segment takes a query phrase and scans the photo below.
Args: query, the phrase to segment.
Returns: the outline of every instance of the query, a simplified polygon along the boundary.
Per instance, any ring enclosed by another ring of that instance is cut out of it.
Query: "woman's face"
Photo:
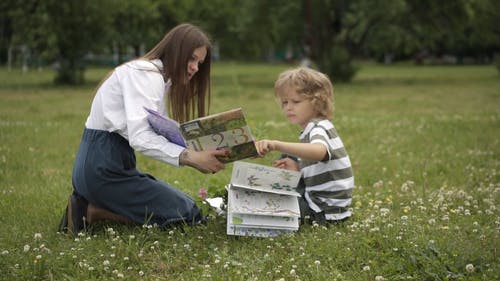
[[[203,46],[194,50],[191,56],[192,57],[188,60],[187,69],[187,74],[188,80],[191,80],[194,75],[198,72],[199,68],[199,67],[204,61],[207,54],[207,50],[205,46]]]

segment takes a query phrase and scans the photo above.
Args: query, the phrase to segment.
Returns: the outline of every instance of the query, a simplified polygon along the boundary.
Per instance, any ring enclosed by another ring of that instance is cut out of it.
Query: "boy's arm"
[[[275,140],[268,140],[264,139],[256,142],[256,147],[259,155],[263,156],[271,151],[279,151],[283,153],[289,154],[304,159],[315,161],[320,161],[324,160],[327,154],[327,148],[323,145],[319,143],[302,143],[286,142]]]

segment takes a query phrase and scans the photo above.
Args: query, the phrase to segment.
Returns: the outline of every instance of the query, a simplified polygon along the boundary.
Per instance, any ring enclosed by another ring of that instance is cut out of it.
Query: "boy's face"
[[[308,99],[303,96],[298,94],[295,89],[288,87],[282,90],[283,91],[279,98],[283,112],[289,121],[290,123],[299,125],[304,129],[310,120],[317,117],[317,113],[310,99]]]

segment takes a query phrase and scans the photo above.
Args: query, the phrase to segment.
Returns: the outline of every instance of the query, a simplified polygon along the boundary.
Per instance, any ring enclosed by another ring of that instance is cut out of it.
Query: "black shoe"
[[[59,224],[58,228],[58,232],[65,233],[67,232],[68,228],[68,207],[66,207],[63,215]]]
[[[88,204],[88,201],[84,198],[74,193],[70,197],[68,201],[67,214],[67,229],[68,233],[74,236],[77,236],[79,232],[85,231],[86,227],[86,216]]]

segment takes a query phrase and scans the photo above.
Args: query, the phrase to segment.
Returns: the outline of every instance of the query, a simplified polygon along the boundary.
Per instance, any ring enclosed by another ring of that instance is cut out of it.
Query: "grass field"
[[[500,77],[494,66],[416,67],[408,65],[381,66],[365,64],[352,84],[335,84],[336,110],[333,121],[350,155],[356,179],[353,203],[354,218],[342,225],[325,227],[305,224],[295,235],[270,239],[226,236],[224,217],[212,218],[206,226],[162,231],[155,228],[101,224],[91,233],[72,239],[55,231],[71,188],[71,168],[96,85],[109,69],[92,69],[87,72],[87,84],[79,87],[59,87],[51,85],[53,74],[50,70],[23,73],[0,68],[0,280],[361,280],[496,280],[500,274],[499,240],[500,226],[499,198],[500,192]],[[211,113],[242,106],[253,133],[257,138],[275,138],[295,142],[300,130],[288,125],[274,100],[272,88],[278,73],[289,66],[283,65],[216,63],[213,68]],[[231,165],[216,175],[203,175],[190,168],[177,169],[138,155],[138,164],[140,168],[194,196],[200,187],[221,188],[230,180]],[[267,164],[278,155],[273,154],[253,161]]]

